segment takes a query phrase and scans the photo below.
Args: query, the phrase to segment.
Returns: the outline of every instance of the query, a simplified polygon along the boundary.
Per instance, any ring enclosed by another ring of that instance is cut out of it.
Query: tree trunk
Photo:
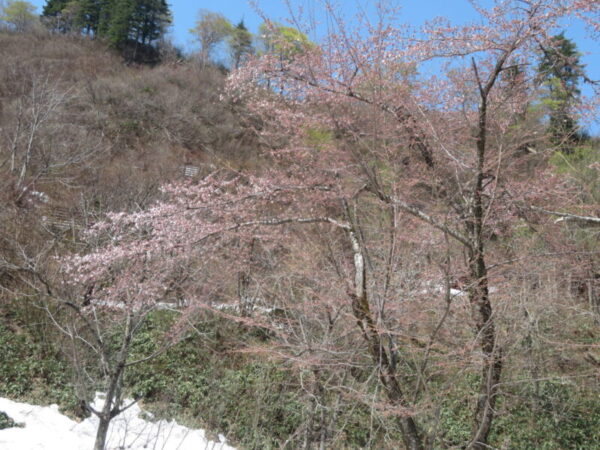
[[[96,413],[100,421],[93,450],[105,450],[106,440],[110,421],[121,412],[120,405],[122,383],[122,379],[131,342],[133,329],[132,316],[128,314],[123,338],[123,342],[116,361],[114,370],[110,371],[109,385],[106,395],[105,402],[101,411]]]
[[[106,442],[110,421],[110,416],[107,418],[103,417],[99,417],[100,420],[99,425],[97,432],[94,446],[94,450],[105,450]]]
[[[367,297],[366,280],[366,270],[364,256],[358,238],[351,228],[348,233],[354,254],[355,282],[354,281],[355,292],[350,294],[352,301],[352,310],[364,337],[368,344],[371,357],[378,370],[379,379],[391,404],[407,408],[407,403],[393,366],[386,352],[384,342],[378,330],[372,315]],[[412,417],[402,415],[397,419],[400,427],[405,445],[408,450],[421,450],[423,446],[422,438],[416,423]]]
[[[107,435],[110,422],[118,410],[118,407],[117,403],[120,391],[120,386],[122,371],[118,368],[116,372],[111,375],[108,392],[107,392],[104,405],[101,411],[97,415],[99,419],[99,425],[94,446],[94,450],[105,450]]]
[[[478,251],[471,259],[469,263],[470,267],[471,285],[468,293],[477,335],[480,340],[480,347],[482,351],[484,360],[482,368],[481,379],[477,403],[475,409],[471,442],[468,448],[480,450],[488,448],[487,442],[493,420],[498,386],[502,369],[502,355],[497,346],[492,307],[489,297],[487,270],[482,252]]]
[[[487,442],[493,419],[498,386],[502,369],[502,355],[497,346],[492,307],[489,296],[488,275],[485,261],[484,230],[485,218],[483,194],[484,188],[487,136],[487,103],[489,94],[500,74],[513,48],[501,55],[485,85],[481,81],[474,57],[472,61],[473,68],[479,87],[481,100],[478,110],[478,128],[476,143],[477,166],[475,176],[475,185],[473,190],[471,213],[466,225],[472,243],[468,251],[468,261],[470,282],[468,291],[476,333],[484,359],[482,366],[481,380],[477,402],[475,407],[471,440],[466,448],[479,450],[488,448]]]

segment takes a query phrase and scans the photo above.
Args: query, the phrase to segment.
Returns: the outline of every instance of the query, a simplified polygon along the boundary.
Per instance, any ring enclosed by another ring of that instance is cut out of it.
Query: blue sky
[[[242,18],[250,31],[256,32],[262,20],[248,0],[201,0],[197,1],[183,0],[172,0],[169,2],[174,19],[171,33],[176,44],[187,49],[193,49],[193,42],[188,30],[193,27],[197,13],[201,9],[205,9],[220,12],[236,24]],[[401,20],[417,25],[438,16],[444,16],[456,23],[465,22],[475,17],[473,9],[467,0],[404,0],[399,2],[402,6]],[[566,35],[575,40],[580,50],[585,53],[594,53],[595,57],[591,55],[585,55],[585,61],[591,71],[600,74],[600,59],[599,44],[586,39],[584,29],[578,24],[566,28]],[[289,14],[283,0],[257,0],[258,5],[270,18],[283,22]],[[351,16],[356,4],[367,5],[375,2],[367,0],[337,0],[346,16]],[[316,9],[318,0],[291,0],[294,5],[303,4]],[[30,0],[41,12],[46,0]]]
[[[176,44],[187,50],[191,50],[195,47],[188,29],[193,27],[198,11],[203,8],[208,10],[220,12],[236,24],[242,18],[251,32],[257,32],[259,25],[263,22],[261,18],[247,0],[201,0],[197,1],[185,0],[169,0],[174,19],[171,34]],[[399,0],[402,7],[401,20],[416,25],[438,16],[444,16],[456,23],[466,22],[476,17],[472,7],[467,0]],[[586,38],[584,28],[579,24],[574,24],[566,27],[566,35],[577,43],[580,51],[584,53],[583,61],[587,64],[589,75],[592,79],[600,79],[600,44]],[[288,15],[288,11],[283,0],[256,0],[260,8],[272,19],[283,22]],[[344,14],[350,18],[357,3],[364,5],[373,4],[375,0],[337,0]],[[317,8],[318,0],[291,0],[294,5],[303,4],[311,8]],[[38,13],[42,10],[45,0],[30,0],[38,9]]]
[[[188,29],[193,28],[197,13],[201,9],[205,9],[220,12],[235,23],[243,19],[250,30],[256,32],[262,20],[248,0],[201,0],[197,1],[185,0],[170,0],[169,4],[174,17],[174,22],[171,32],[176,43],[190,49],[193,45]],[[421,24],[425,20],[440,16],[444,16],[456,23],[465,22],[476,17],[472,7],[467,0],[399,0],[398,3],[402,5],[402,20],[415,25]],[[259,6],[270,18],[281,21],[288,17],[288,10],[283,0],[256,0]],[[598,44],[584,39],[585,34],[583,27],[575,25],[567,28],[567,36],[574,39],[582,51],[594,51],[598,57]],[[351,16],[356,4],[366,5],[373,4],[375,0],[336,0],[347,16]],[[294,5],[304,4],[316,9],[319,0],[291,0]],[[38,8],[38,13],[42,10],[45,0],[28,0]],[[600,61],[592,65],[592,58],[588,58],[590,65],[600,66]]]

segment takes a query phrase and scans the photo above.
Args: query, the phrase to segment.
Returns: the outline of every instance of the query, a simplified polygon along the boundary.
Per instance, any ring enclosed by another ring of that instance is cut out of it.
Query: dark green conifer
[[[231,51],[232,63],[232,67],[237,69],[243,62],[247,56],[253,53],[252,38],[252,34],[247,29],[242,19],[233,30],[229,40],[229,44]]]
[[[549,46],[543,48],[543,55],[538,68],[538,79],[544,89],[544,95],[542,101],[548,111],[549,123],[549,130],[555,145],[563,151],[571,151],[574,144],[580,139],[581,135],[576,119],[572,116],[572,107],[578,102],[580,94],[579,82],[583,75],[584,67],[580,60],[581,55],[578,51],[576,44],[562,33],[553,38]]]

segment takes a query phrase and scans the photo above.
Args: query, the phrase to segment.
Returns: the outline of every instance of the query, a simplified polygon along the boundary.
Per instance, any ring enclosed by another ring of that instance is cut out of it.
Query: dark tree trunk
[[[387,397],[392,404],[402,407],[408,406],[393,366],[387,354],[384,341],[374,321],[368,300],[366,285],[366,271],[365,262],[358,238],[353,230],[349,230],[348,233],[354,253],[355,281],[354,283],[355,291],[351,293],[353,314],[369,347],[371,357],[378,370],[379,379],[384,388]],[[397,419],[400,427],[405,445],[408,450],[421,450],[423,446],[423,440],[416,423],[412,417],[402,415]]]
[[[94,411],[100,421],[93,450],[105,450],[106,442],[110,421],[115,417],[122,412],[120,405],[123,378],[134,329],[132,316],[128,315],[124,332],[122,345],[117,357],[114,368],[109,373],[109,382],[104,405],[101,411]]]
[[[468,292],[476,331],[484,358],[481,375],[481,379],[477,402],[475,409],[471,443],[469,447],[475,449],[488,449],[487,443],[493,420],[498,387],[500,380],[502,368],[502,358],[501,351],[497,348],[496,335],[494,323],[492,306],[490,301],[488,284],[487,271],[482,253],[478,251],[471,259],[470,264],[471,287]]]
[[[110,422],[110,418],[106,418],[100,417],[100,421],[96,436],[94,447],[94,450],[105,450],[107,435]]]
[[[502,355],[497,346],[492,305],[489,296],[488,275],[485,260],[484,231],[485,222],[484,189],[487,137],[487,98],[512,50],[499,58],[491,75],[484,85],[479,77],[479,73],[474,59],[472,60],[474,72],[479,85],[481,99],[478,111],[478,131],[476,139],[477,166],[475,176],[475,185],[472,193],[470,213],[466,226],[471,242],[468,252],[469,284],[469,298],[476,333],[484,359],[482,366],[481,379],[477,402],[475,408],[471,438],[468,449],[488,449],[487,443],[493,420],[498,387],[502,370]]]

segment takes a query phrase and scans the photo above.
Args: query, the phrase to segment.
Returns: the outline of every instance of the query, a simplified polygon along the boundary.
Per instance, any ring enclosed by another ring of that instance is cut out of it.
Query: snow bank
[[[79,423],[59,413],[57,405],[45,406],[36,406],[0,398],[0,411],[6,412],[15,422],[24,424],[24,428],[11,428],[0,431],[0,450],[81,450],[92,449],[98,422],[95,415]],[[152,417],[148,412],[141,415],[142,411],[136,404],[112,420],[108,440],[107,450],[236,450],[226,444],[223,436],[219,435],[220,442],[208,441],[203,430],[193,430],[180,425],[173,421],[162,421],[150,422],[141,417]],[[97,409],[101,408],[103,401],[98,393],[93,406]]]

